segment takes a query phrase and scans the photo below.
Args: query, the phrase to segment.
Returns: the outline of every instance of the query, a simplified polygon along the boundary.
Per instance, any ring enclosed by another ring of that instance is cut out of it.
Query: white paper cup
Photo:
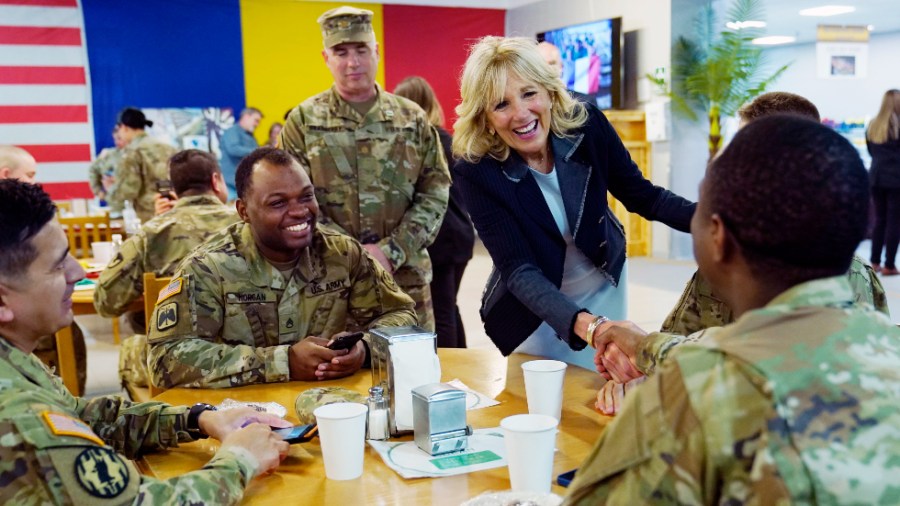
[[[504,418],[500,424],[504,436],[511,487],[515,491],[527,491],[545,493],[550,492],[558,420],[551,416],[539,414],[523,414]]]
[[[92,255],[95,263],[106,265],[112,260],[114,248],[113,247],[113,242],[100,241],[91,243],[92,251]]]
[[[528,408],[529,414],[540,414],[549,415],[560,421],[563,396],[563,385],[567,364],[563,362],[554,360],[536,360],[523,363],[522,367],[524,375]]]
[[[325,468],[326,478],[334,480],[350,480],[362,476],[364,450],[367,406],[359,403],[335,403],[316,408],[314,412],[319,430],[319,436]]]

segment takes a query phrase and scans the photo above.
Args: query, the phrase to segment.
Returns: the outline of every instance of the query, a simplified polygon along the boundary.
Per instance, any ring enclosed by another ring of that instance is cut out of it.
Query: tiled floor
[[[680,295],[685,283],[696,268],[692,261],[675,261],[644,258],[629,259],[628,300],[629,318],[647,331],[657,328]],[[95,316],[77,317],[86,332],[88,349],[88,366],[87,395],[97,395],[119,391],[118,370],[118,347],[112,343],[110,322]],[[491,269],[491,260],[482,246],[478,245],[473,259],[467,268],[458,300],[466,330],[469,347],[488,348],[496,349],[484,333],[478,312],[482,289]],[[896,320],[900,320],[900,275],[881,279],[887,292],[889,307]],[[858,252],[864,258],[868,258],[869,243],[862,244]],[[128,324],[122,321],[122,329],[128,328]]]

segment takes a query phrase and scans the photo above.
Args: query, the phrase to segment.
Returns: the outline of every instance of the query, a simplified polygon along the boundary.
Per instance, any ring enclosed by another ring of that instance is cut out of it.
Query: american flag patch
[[[48,411],[43,411],[42,416],[45,421],[54,435],[65,435],[78,437],[89,440],[105,447],[105,444],[92,430],[87,424],[80,420],[60,413],[55,413]]]
[[[172,280],[167,287],[160,292],[157,300],[157,304],[181,292],[183,284],[183,278],[179,277]]]

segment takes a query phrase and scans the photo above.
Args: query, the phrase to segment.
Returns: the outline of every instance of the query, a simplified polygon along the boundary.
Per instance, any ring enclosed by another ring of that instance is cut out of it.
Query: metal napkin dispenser
[[[412,390],[415,442],[419,448],[432,455],[438,455],[467,449],[468,436],[472,434],[472,428],[466,424],[466,393],[444,383],[433,383],[418,387]]]
[[[407,398],[399,399],[398,388],[398,378],[403,376],[396,368],[395,354],[400,354],[403,349],[424,340],[430,340],[432,345],[424,347],[436,353],[436,335],[418,326],[407,326],[403,327],[381,327],[370,330],[370,346],[372,386],[381,386],[389,406],[389,413],[388,420],[391,436],[397,436],[411,433],[413,428],[413,422],[410,390],[405,390]],[[400,423],[398,428],[398,406],[401,412],[405,412],[408,419],[407,424]],[[424,384],[440,380],[439,368],[435,379],[424,379]],[[411,387],[417,386],[422,383],[417,383]]]

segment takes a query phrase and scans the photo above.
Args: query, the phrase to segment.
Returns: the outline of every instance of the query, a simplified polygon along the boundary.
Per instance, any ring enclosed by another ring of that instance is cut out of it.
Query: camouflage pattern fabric
[[[122,148],[122,159],[116,171],[116,181],[114,187],[108,192],[108,199],[113,202],[123,202],[129,199],[142,222],[146,222],[154,217],[154,196],[156,192],[155,181],[168,179],[168,159],[177,151],[173,147],[149,136],[145,133],[139,133],[129,144]]]
[[[900,491],[895,476],[900,454],[900,331],[887,317],[870,306],[853,302],[854,295],[846,277],[833,277],[797,285],[776,297],[765,307],[748,312],[730,326],[709,329],[702,340],[673,349],[655,374],[627,397],[622,410],[605,431],[576,476],[565,504],[885,504],[900,504]]]
[[[186,259],[177,278],[161,293],[151,320],[149,337],[149,368],[153,384],[167,388],[176,386],[217,388],[269,382],[281,382],[290,380],[288,356],[289,346],[309,336],[328,338],[341,331],[355,331],[380,326],[404,326],[416,323],[412,300],[402,292],[392,278],[357,242],[342,234],[316,228],[311,246],[305,250],[289,279],[263,258],[256,246],[249,224],[239,223],[210,238],[206,246]]]
[[[697,271],[689,281],[679,301],[666,318],[661,328],[661,332],[685,336],[706,328],[723,326],[733,322],[733,316],[730,308],[714,294],[710,285]],[[855,301],[870,304],[880,311],[889,316],[889,310],[884,289],[873,269],[859,257],[854,255],[848,274]]]
[[[135,334],[122,340],[120,347],[119,358],[119,374],[123,384],[130,393],[129,387],[149,387],[149,374],[147,366],[148,349],[147,348],[147,336],[142,334]]]
[[[123,150],[120,149],[114,148],[104,148],[99,154],[94,162],[89,166],[88,173],[88,178],[89,184],[94,195],[98,196],[102,193],[107,193],[107,191],[103,186],[102,179],[108,172],[116,176],[116,171],[121,162]],[[123,208],[123,201],[110,201],[107,194],[106,201],[112,212],[121,212]]]
[[[143,295],[143,273],[152,272],[161,277],[172,276],[181,261],[210,236],[239,221],[239,217],[234,209],[223,204],[217,197],[210,195],[198,195],[178,199],[171,210],[145,223],[137,234],[128,238],[122,245],[119,252],[101,273],[94,294],[94,304],[99,314],[106,317],[113,317],[123,314],[131,303]]]
[[[281,133],[279,145],[299,158],[315,186],[321,222],[347,234],[365,244],[377,244],[392,265],[396,282],[415,300],[420,326],[434,331],[434,320],[430,292],[431,262],[426,249],[437,235],[448,204],[450,177],[435,128],[429,124],[422,109],[412,102],[384,91],[377,85],[377,100],[364,118],[340,97],[334,88],[306,100],[291,112]]]
[[[298,395],[295,401],[295,410],[300,424],[308,424],[315,423],[316,419],[313,412],[318,407],[330,404],[348,402],[355,403],[366,404],[366,397],[357,392],[343,388],[336,387],[309,388]]]
[[[117,396],[104,396],[88,400],[70,395],[59,378],[54,376],[33,355],[24,353],[0,337],[0,480],[0,504],[237,504],[257,465],[252,459],[229,451],[220,451],[203,469],[167,480],[160,480],[142,475],[130,459],[149,451],[172,447],[194,440],[185,430],[188,408],[171,406],[160,402],[132,403]]]

